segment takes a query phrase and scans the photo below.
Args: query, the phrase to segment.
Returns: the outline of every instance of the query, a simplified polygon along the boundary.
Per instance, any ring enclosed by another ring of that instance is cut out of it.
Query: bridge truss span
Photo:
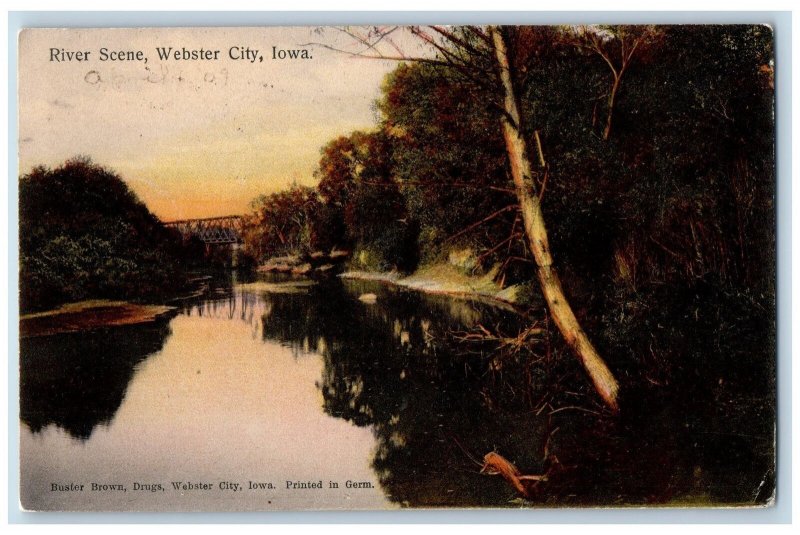
[[[243,217],[238,215],[225,216],[197,219],[192,219],[171,221],[163,223],[165,227],[176,229],[186,239],[193,236],[203,241],[206,245],[227,244],[236,244],[242,242],[242,233],[244,222]]]

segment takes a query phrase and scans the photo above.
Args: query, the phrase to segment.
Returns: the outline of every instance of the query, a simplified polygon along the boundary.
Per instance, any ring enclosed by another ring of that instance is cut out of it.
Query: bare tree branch
[[[447,67],[452,67],[450,63],[445,61],[421,57],[403,56],[372,55],[340,49],[324,43],[318,42],[299,43],[297,46],[302,47],[317,46],[339,53],[345,54],[355,58],[404,62],[411,62],[424,63]]]
[[[446,239],[445,242],[451,241],[460,236],[472,230],[506,212],[510,210],[518,209],[518,204],[513,204],[500,209],[482,219],[472,224]]]
[[[513,189],[481,184],[461,182],[432,182],[420,181],[400,180],[397,182],[384,183],[386,182],[367,181],[365,180],[360,183],[367,185],[387,187],[396,186],[403,186],[407,185],[425,187],[456,187],[480,189],[488,189],[509,194],[515,194]]]
[[[482,56],[486,55],[485,52],[480,51],[464,40],[455,35],[453,32],[447,30],[440,26],[431,26],[432,29],[444,37],[449,41],[461,47],[476,56]]]

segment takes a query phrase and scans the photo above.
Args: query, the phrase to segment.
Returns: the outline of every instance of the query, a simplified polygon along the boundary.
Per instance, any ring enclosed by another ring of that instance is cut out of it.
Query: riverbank
[[[460,298],[485,300],[497,305],[502,305],[513,308],[519,304],[521,289],[519,285],[502,288],[494,281],[495,273],[491,271],[481,276],[468,276],[456,267],[449,264],[437,264],[424,267],[409,275],[404,276],[396,272],[347,271],[338,276],[345,279],[377,281],[427,293]]]
[[[130,325],[154,322],[177,309],[171,306],[138,304],[122,301],[98,300],[88,300],[63,305],[59,308],[43,312],[28,314],[20,317],[20,338],[81,332],[95,330],[101,328]]]

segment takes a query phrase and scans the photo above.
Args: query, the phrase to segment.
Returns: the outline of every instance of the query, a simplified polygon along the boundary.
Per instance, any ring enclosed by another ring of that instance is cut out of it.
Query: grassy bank
[[[494,281],[496,273],[492,271],[482,275],[472,276],[466,274],[458,268],[450,264],[443,263],[424,266],[409,275],[403,275],[395,271],[390,272],[348,271],[339,276],[346,279],[373,280],[428,293],[452,296],[462,298],[476,298],[508,305],[519,305],[524,295],[524,286],[520,285],[509,286],[504,288]]]

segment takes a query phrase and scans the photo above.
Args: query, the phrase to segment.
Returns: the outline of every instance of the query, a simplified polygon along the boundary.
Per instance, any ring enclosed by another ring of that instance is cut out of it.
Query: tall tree
[[[511,172],[529,246],[535,258],[540,285],[552,317],[567,343],[581,361],[598,392],[610,408],[617,410],[618,383],[604,361],[597,352],[580,325],[565,295],[559,278],[554,268],[544,218],[538,196],[533,193],[531,162],[519,111],[518,101],[513,82],[507,47],[502,28],[490,25],[488,32],[491,37],[497,60],[497,68],[503,91],[503,113],[500,117]]]

